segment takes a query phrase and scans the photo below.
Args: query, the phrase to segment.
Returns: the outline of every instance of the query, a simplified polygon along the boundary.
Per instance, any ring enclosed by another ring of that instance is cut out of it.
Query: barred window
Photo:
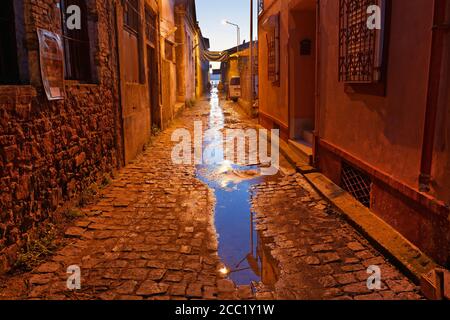
[[[139,13],[139,0],[125,0],[124,11],[124,25],[131,31],[137,34],[138,34],[140,18]]]
[[[339,14],[340,18],[339,45],[339,80],[348,83],[373,83],[381,80],[384,25],[380,30],[370,30],[367,25],[369,15],[366,10],[372,5],[377,5],[381,7],[384,21],[384,0],[340,0],[340,10]]]
[[[65,67],[65,78],[69,80],[90,81],[91,79],[90,48],[88,24],[87,16],[88,12],[85,0],[61,0],[61,8],[63,24],[62,31],[63,29]],[[67,28],[66,16],[67,8],[72,5],[75,5],[79,7],[81,11],[81,28],[72,30]]]
[[[2,0],[0,3],[0,27],[2,31],[0,33],[0,84],[15,84],[19,82],[19,77],[17,57],[17,51],[15,33],[15,21],[14,4],[12,0]]]
[[[268,31],[266,35],[268,52],[268,79],[275,84],[279,84],[280,76],[280,15],[270,17],[270,23],[271,27],[269,31]]]

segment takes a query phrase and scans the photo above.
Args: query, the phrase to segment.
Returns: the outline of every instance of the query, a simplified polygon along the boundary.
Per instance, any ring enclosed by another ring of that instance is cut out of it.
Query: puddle
[[[229,272],[229,278],[239,285],[247,285],[254,281],[258,282],[263,279],[270,279],[272,283],[276,273],[272,267],[261,267],[263,261],[268,263],[267,252],[261,242],[254,225],[251,210],[251,187],[262,182],[264,178],[260,174],[258,165],[242,166],[223,160],[216,164],[206,164],[197,166],[197,177],[213,189],[216,198],[215,217],[215,224],[218,240],[218,253],[221,260]],[[223,130],[225,126],[224,113],[220,105],[217,90],[213,90],[211,96],[211,111],[209,121],[209,129]],[[204,149],[223,144],[220,138],[212,136],[205,136],[204,141]],[[223,159],[223,153],[222,148],[218,148],[213,159]]]

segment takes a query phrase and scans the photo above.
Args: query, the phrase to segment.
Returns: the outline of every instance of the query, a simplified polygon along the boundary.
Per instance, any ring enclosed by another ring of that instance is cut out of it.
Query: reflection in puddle
[[[272,266],[261,268],[261,262],[265,264],[274,262],[262,243],[258,243],[259,238],[255,230],[251,210],[250,197],[250,190],[252,186],[261,183],[263,179],[260,175],[260,171],[258,165],[248,166],[241,166],[228,161],[224,161],[222,142],[219,135],[212,134],[204,136],[204,149],[215,149],[214,154],[204,156],[204,163],[211,163],[197,166],[197,177],[214,190],[216,198],[215,217],[215,225],[218,236],[219,247],[218,251],[221,261],[227,266],[220,272],[229,273],[229,277],[238,285],[247,285],[254,281],[267,280],[267,284],[274,284],[278,272]],[[225,128],[225,120],[223,111],[220,105],[217,90],[213,90],[211,96],[211,110],[209,122],[209,128],[219,131]],[[208,157],[222,160],[208,162]]]

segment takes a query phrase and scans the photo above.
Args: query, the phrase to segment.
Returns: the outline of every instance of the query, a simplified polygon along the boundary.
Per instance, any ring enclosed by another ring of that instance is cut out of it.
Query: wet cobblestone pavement
[[[262,280],[238,286],[218,271],[224,266],[219,256],[214,214],[216,200],[213,190],[197,177],[197,168],[193,165],[173,165],[171,158],[172,145],[171,136],[174,129],[187,128],[192,134],[194,122],[201,120],[207,126],[210,104],[206,101],[200,101],[197,106],[187,110],[165,131],[160,134],[140,157],[121,171],[110,185],[103,192],[98,202],[81,209],[83,215],[65,232],[69,242],[46,262],[29,273],[12,276],[3,280],[0,290],[0,299],[256,299],[420,299],[416,287],[387,261],[345,222],[314,192],[301,175],[288,168],[282,171],[291,174],[267,178],[252,187],[251,209],[254,213],[256,242],[253,260],[247,257],[255,275]],[[247,128],[255,125],[235,109],[235,104],[223,102],[226,128]],[[368,276],[366,270],[371,264],[381,267],[383,284],[382,290],[368,291],[366,284]],[[66,286],[68,275],[66,271],[71,264],[81,267],[81,291],[69,291]]]

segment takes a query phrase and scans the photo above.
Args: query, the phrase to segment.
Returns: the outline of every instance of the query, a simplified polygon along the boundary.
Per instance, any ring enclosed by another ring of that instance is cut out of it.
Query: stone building
[[[201,52],[209,49],[209,40],[204,38],[197,22],[196,5],[194,0],[176,0],[176,27],[177,25],[176,38],[177,84],[177,100],[181,103],[194,100],[201,97],[206,91],[209,81],[209,61],[203,59]]]
[[[450,2],[421,0],[399,1],[369,1],[261,0],[259,19],[259,51],[260,121],[266,128],[280,128],[281,136],[295,150],[334,182],[342,187],[440,264],[449,266],[450,260],[450,224],[449,215],[450,193],[450,160],[449,85],[450,43],[448,39],[448,22],[450,18]],[[375,3],[381,10],[381,29],[365,29],[368,20],[367,7]]]
[[[0,2],[0,43],[2,47],[0,54],[0,273],[9,270],[16,260],[18,251],[31,239],[35,238],[51,224],[60,220],[65,210],[78,201],[84,192],[108,180],[108,175],[136,158],[156,128],[164,129],[175,116],[177,80],[175,50],[175,0],[5,0]]]
[[[6,0],[0,3],[1,42],[0,65],[0,272],[8,270],[15,261],[18,250],[41,230],[45,230],[45,223],[58,219],[58,209],[75,198],[93,183],[101,183],[105,175],[123,164],[123,146],[121,136],[122,123],[119,108],[118,68],[116,46],[116,34],[114,26],[113,0],[84,1],[28,0]],[[81,9],[81,30],[71,30],[67,29],[65,12],[70,4],[77,4]],[[38,37],[39,30],[46,30],[46,37],[40,41]],[[60,37],[64,52],[58,51],[57,35]],[[63,73],[62,58],[65,66]]]
[[[258,112],[257,107],[251,103],[257,98],[258,86],[258,73],[257,68],[258,52],[258,43],[254,42],[254,67],[253,71],[254,83],[254,87],[252,91],[251,75],[250,51],[250,42],[244,42],[239,48],[235,47],[226,50],[229,56],[227,60],[221,63],[221,78],[227,88],[231,77],[240,76],[241,96],[238,101],[239,104],[249,116],[255,116]]]

